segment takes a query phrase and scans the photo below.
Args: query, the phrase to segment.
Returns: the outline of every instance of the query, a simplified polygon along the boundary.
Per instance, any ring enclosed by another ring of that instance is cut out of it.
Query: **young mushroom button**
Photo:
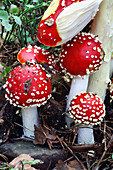
[[[37,37],[39,41],[47,46],[56,46],[61,45],[70,40],[71,39],[83,29],[94,17],[98,10],[98,8],[102,0],[53,0],[50,5],[45,12],[39,24],[38,28]]]
[[[85,93],[76,94],[78,95],[74,96],[70,104],[69,111],[69,113],[76,123],[83,125],[96,125],[100,123],[103,119],[105,115],[105,107],[102,101],[99,96],[95,95],[96,94],[89,93],[83,92]],[[91,134],[87,132],[89,131],[84,130],[84,133],[81,134],[81,136],[79,136],[78,143],[84,144],[84,143],[84,141],[87,141],[87,143],[85,143],[86,144],[90,143],[89,141],[91,140],[92,142],[92,138],[95,138],[91,135],[93,135],[93,133]],[[82,140],[83,138],[83,142]],[[80,143],[79,141],[80,139]],[[85,137],[85,140],[84,139]]]
[[[5,98],[10,101],[10,104],[12,104],[15,106],[21,107],[22,109],[23,126],[24,136],[32,138],[34,135],[34,125],[35,123],[38,127],[38,119],[37,110],[37,106],[39,107],[47,102],[47,101],[51,96],[51,89],[52,89],[51,85],[51,81],[48,74],[47,75],[44,69],[38,64],[24,64],[22,65],[17,67],[12,71],[7,79],[6,83],[4,86],[6,93]]]

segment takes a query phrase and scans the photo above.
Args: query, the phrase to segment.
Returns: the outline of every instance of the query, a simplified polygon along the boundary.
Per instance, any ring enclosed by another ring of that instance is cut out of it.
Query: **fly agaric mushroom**
[[[28,45],[28,47],[25,47],[20,50],[17,55],[17,60],[22,64],[28,62],[37,63],[37,62],[41,64],[47,64],[53,73],[54,71],[56,72],[60,72],[61,70],[59,63],[57,58],[47,50],[41,48],[41,47]]]
[[[89,74],[94,72],[99,68],[103,61],[103,50],[101,46],[101,43],[98,38],[93,35],[89,33],[79,33],[79,34],[75,36],[72,40],[69,41],[65,44],[64,45],[61,50],[61,57],[60,55],[61,66],[63,70],[65,73],[70,75],[73,79],[72,80],[70,91],[68,97],[66,110],[68,109],[70,102],[74,96],[78,93],[82,92],[86,92],[87,90]],[[71,121],[69,117],[66,117],[66,120],[68,128],[70,128],[70,123]]]
[[[81,124],[84,126],[90,127],[90,126],[99,124],[103,119],[105,115],[105,107],[100,97],[94,94],[90,93],[89,93],[83,92],[85,93],[76,94],[78,95],[74,96],[70,104],[69,111],[69,113],[76,123]],[[81,134],[78,134],[78,143],[81,144],[92,144],[92,142],[94,138],[93,133],[93,129],[92,132],[88,130],[91,128],[81,128],[84,129]]]
[[[47,46],[56,46],[61,45],[70,40],[71,39],[83,29],[94,17],[98,10],[98,8],[102,0],[53,0],[48,8],[45,12],[38,27],[37,37],[39,41]]]
[[[46,74],[45,70],[38,64],[34,65],[36,64],[29,63],[31,64],[24,64],[20,66],[17,66],[10,74],[4,86],[6,93],[5,98],[10,101],[10,103],[14,105],[14,106],[21,107],[22,109],[23,126],[24,136],[32,138],[34,137],[34,124],[39,127],[38,120],[37,106],[39,107],[47,102],[47,101],[51,96],[51,81],[48,74]]]

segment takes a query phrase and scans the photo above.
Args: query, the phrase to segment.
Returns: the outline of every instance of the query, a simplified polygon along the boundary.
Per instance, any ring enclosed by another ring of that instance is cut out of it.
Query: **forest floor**
[[[106,94],[105,101],[104,101],[106,108],[106,115],[101,125],[93,126],[95,140],[95,144],[89,145],[77,145],[77,138],[78,128],[73,122],[70,130],[66,129],[66,124],[65,120],[66,112],[65,114],[66,103],[66,99],[69,92],[70,87],[70,83],[68,83],[64,80],[63,76],[58,74],[54,75],[52,73],[52,98],[43,106],[39,107],[39,119],[41,127],[40,131],[36,126],[35,131],[35,139],[32,141],[34,145],[40,145],[49,149],[52,150],[55,148],[60,148],[68,152],[68,158],[64,161],[59,160],[55,168],[53,168],[59,170],[94,169],[113,169],[113,103],[110,98],[109,89],[107,89]],[[5,98],[5,91],[2,87],[6,80],[3,76],[1,81],[0,94],[0,145],[11,143],[15,141],[24,140],[20,138],[23,132],[22,124],[22,120],[19,108],[9,104],[9,103]],[[20,64],[17,60],[17,54],[21,47],[17,44],[9,44],[1,47],[0,55],[0,62],[8,66],[12,69]],[[4,164],[4,162],[8,164],[7,160],[11,160],[4,154],[0,152],[0,167],[5,167],[5,169],[9,169]],[[94,150],[94,155],[89,155],[88,152],[90,150]],[[51,166],[49,166],[48,170],[51,170]]]

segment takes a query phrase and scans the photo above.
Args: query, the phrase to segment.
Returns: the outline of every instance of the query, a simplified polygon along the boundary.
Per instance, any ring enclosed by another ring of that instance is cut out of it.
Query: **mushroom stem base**
[[[94,139],[93,130],[92,126],[86,126],[88,127],[80,126],[78,134],[78,144],[94,144]]]
[[[33,107],[29,108],[23,108],[22,110],[22,114],[23,126],[23,130],[24,136],[30,138],[34,139],[34,125],[39,126],[38,119],[38,114],[37,107]]]

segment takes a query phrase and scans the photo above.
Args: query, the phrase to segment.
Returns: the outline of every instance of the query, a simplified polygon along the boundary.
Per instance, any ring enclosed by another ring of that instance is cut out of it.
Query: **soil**
[[[106,94],[105,101],[104,101],[106,108],[106,116],[101,124],[93,127],[94,131],[95,143],[94,145],[77,145],[77,139],[78,127],[76,127],[74,123],[71,124],[71,128],[69,131],[66,127],[65,119],[66,115],[65,111],[66,105],[66,99],[69,92],[71,80],[68,84],[64,79],[64,75],[58,74],[56,72],[55,76],[50,70],[47,70],[51,73],[52,79],[52,98],[43,106],[39,107],[39,116],[40,114],[39,120],[42,130],[40,130],[35,126],[35,139],[32,141],[33,145],[41,145],[41,147],[45,147],[51,150],[59,148],[68,152],[68,158],[64,161],[59,160],[57,164],[55,165],[57,170],[80,169],[112,169],[113,167],[112,155],[113,151],[113,103],[111,100],[110,95],[109,88],[107,89]],[[12,105],[5,99],[5,91],[2,87],[6,80],[2,78],[0,90],[0,145],[11,143],[18,141],[28,141],[25,139],[21,139],[23,132],[22,124],[21,109]],[[0,54],[0,58],[1,62],[6,64],[6,66],[10,66],[12,69],[20,64],[17,60],[16,56],[21,47],[17,44],[13,44],[9,43],[8,45],[2,47]],[[11,161],[5,154],[0,153],[0,166],[1,168],[6,161],[7,163],[7,159]],[[89,155],[88,150],[94,150],[94,155]],[[49,170],[54,169],[49,166]],[[44,140],[39,141],[40,137]]]

